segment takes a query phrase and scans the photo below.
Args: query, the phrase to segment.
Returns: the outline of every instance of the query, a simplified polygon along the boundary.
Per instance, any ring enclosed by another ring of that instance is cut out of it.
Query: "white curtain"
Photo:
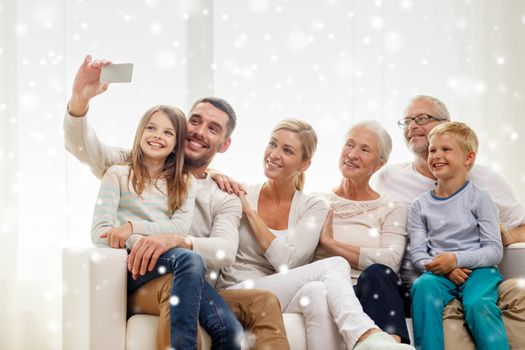
[[[328,191],[339,182],[337,163],[344,132],[354,120],[376,119],[382,122],[394,138],[393,163],[410,159],[396,124],[409,97],[421,93],[435,95],[447,103],[454,119],[465,121],[476,128],[482,142],[478,160],[500,172],[525,200],[525,166],[518,151],[525,149],[525,128],[522,119],[525,90],[525,46],[525,3],[518,0],[482,1],[425,1],[261,0],[145,1],[62,0],[0,1],[0,349],[61,349],[61,248],[66,245],[89,245],[89,231],[98,182],[87,169],[66,153],[63,146],[62,119],[76,69],[86,53],[120,62],[134,62],[135,68],[132,84],[111,85],[107,93],[94,99],[88,115],[100,138],[108,143],[129,148],[140,115],[153,104],[174,104],[187,111],[194,98],[213,94],[230,100],[238,114],[238,125],[229,151],[218,156],[214,166],[246,182],[262,180],[261,156],[272,126],[284,117],[299,117],[311,123],[319,133],[319,148],[307,176],[307,191]]]

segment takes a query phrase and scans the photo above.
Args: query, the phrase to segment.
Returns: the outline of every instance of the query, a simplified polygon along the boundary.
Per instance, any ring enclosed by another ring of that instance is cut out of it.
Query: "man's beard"
[[[429,152],[428,151],[428,145],[409,145],[411,152],[419,158],[425,159],[425,161],[428,157]]]
[[[198,168],[208,164],[211,162],[211,159],[206,159],[203,157],[202,157],[198,159],[191,159],[187,157],[185,157],[185,164],[188,168],[192,169],[193,168]]]

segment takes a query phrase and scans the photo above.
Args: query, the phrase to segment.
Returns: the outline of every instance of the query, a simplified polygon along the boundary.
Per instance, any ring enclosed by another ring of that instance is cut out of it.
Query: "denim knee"
[[[173,272],[175,273],[183,269],[187,272],[202,275],[204,275],[206,268],[205,263],[202,257],[198,254],[190,250],[185,249],[181,248],[174,248],[161,255],[159,259],[158,264],[159,273]],[[161,267],[165,267],[164,271]]]
[[[202,291],[203,295],[203,299],[207,302],[206,309],[201,308],[199,316],[200,323],[208,333],[212,341],[213,349],[218,349],[233,350],[240,349],[244,334],[243,328],[238,320],[227,304],[213,289],[212,285],[206,284]]]

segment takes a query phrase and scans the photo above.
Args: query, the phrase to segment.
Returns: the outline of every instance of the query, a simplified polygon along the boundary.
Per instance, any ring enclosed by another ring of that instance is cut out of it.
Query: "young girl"
[[[115,165],[109,168],[103,177],[95,211],[92,230],[92,239],[95,244],[103,244],[115,248],[131,247],[142,236],[163,233],[187,234],[191,224],[195,195],[195,186],[190,186],[192,179],[184,168],[184,141],[186,137],[186,122],[183,112],[173,107],[165,106],[155,106],[147,111],[141,119],[135,137],[129,163],[124,165]]]
[[[95,209],[92,230],[92,240],[97,245],[108,245],[113,248],[131,248],[144,236],[160,234],[174,234],[186,236],[191,226],[196,190],[195,179],[184,169],[184,143],[187,135],[185,115],[177,108],[161,105],[149,109],[142,118],[137,129],[129,163],[124,165],[115,165],[109,168],[103,178]],[[219,315],[214,305],[224,301],[210,298],[204,277],[206,268],[203,259],[197,254],[184,248],[173,248],[160,256],[155,266],[148,266],[148,272],[140,277],[128,272],[128,296],[147,282],[167,272],[172,272],[177,276],[173,280],[170,302],[171,306],[170,313],[171,347],[178,349],[197,349],[197,329],[199,316],[217,348],[233,349],[237,348],[239,339],[225,339],[224,329],[220,330],[213,328],[215,323],[225,324],[239,334],[243,331],[235,317],[229,317],[226,321],[223,315]],[[158,329],[157,338],[162,337],[164,332]]]

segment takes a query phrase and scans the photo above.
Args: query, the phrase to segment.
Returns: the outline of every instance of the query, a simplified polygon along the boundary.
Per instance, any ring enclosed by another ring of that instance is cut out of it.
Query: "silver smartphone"
[[[101,70],[100,81],[102,83],[127,83],[131,82],[133,70],[133,63],[122,63],[120,64],[110,64],[103,66]]]

